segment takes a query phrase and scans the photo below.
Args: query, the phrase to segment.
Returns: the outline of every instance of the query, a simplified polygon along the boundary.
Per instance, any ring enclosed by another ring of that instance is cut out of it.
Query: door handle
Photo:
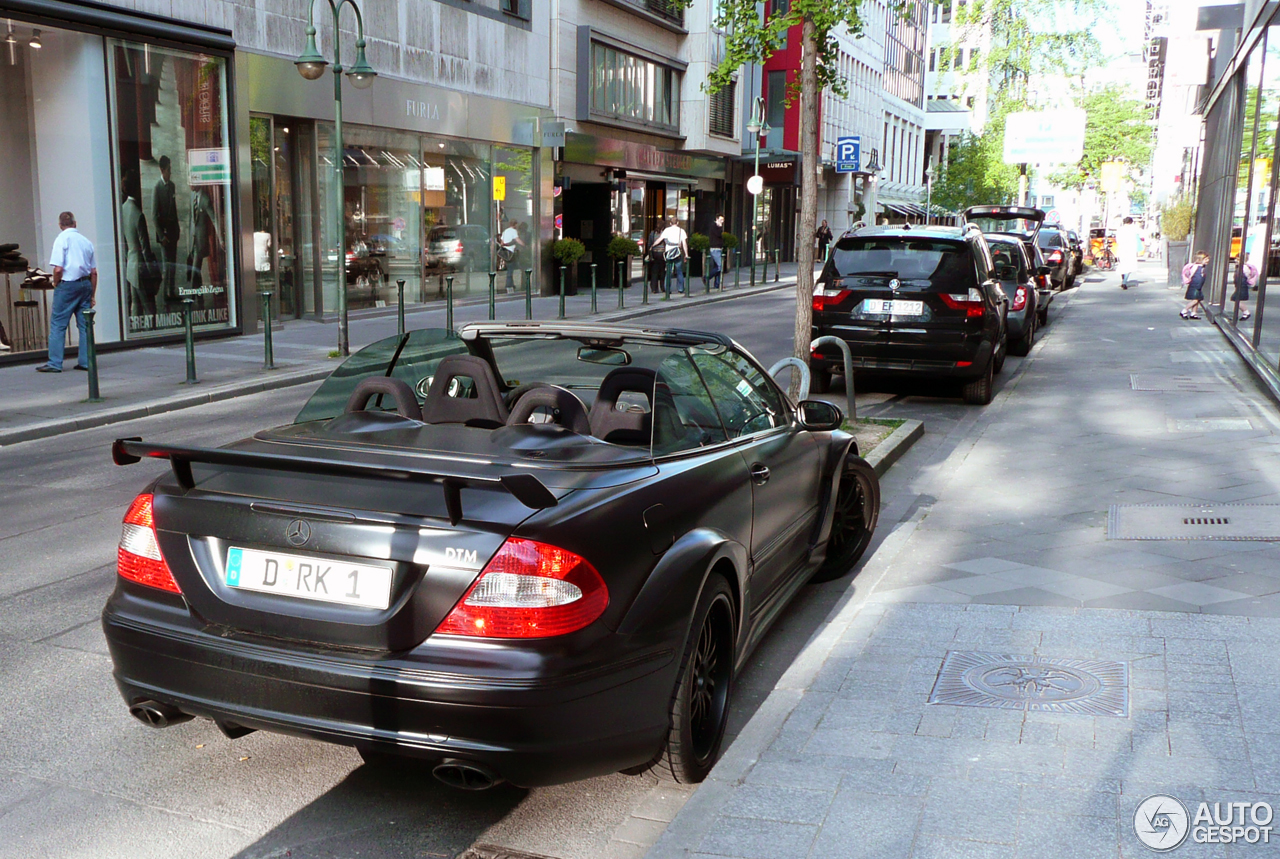
[[[766,466],[760,463],[752,465],[750,471],[753,482],[758,485],[764,485],[768,480],[770,476],[770,469]]]

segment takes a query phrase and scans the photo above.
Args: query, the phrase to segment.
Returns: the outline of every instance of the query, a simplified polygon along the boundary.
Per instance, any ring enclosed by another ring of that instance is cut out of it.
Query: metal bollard
[[[735,283],[735,288],[740,288],[741,284],[741,280],[740,276],[741,272],[740,259],[740,251],[734,249],[730,252],[735,255],[734,257],[735,263],[734,267]]]
[[[193,322],[192,316],[194,303],[192,298],[182,300],[185,332],[186,360],[186,375],[185,384],[196,384],[198,380],[196,374]]]
[[[597,263],[590,264],[591,280],[591,292],[590,296],[591,300],[591,314],[598,314],[597,297]]]
[[[646,305],[649,303],[651,272],[652,261],[642,260],[642,267],[643,280],[642,285],[642,305]]]
[[[446,277],[446,327],[449,337],[453,336],[454,328],[454,300],[453,296],[454,276],[451,275]]]
[[[711,258],[710,253],[705,251],[701,253],[702,271],[702,278],[704,285],[704,294],[710,294],[710,289],[707,270],[708,268],[708,262]],[[690,298],[691,296],[691,289],[690,291]]]
[[[565,319],[565,297],[567,270],[567,266],[559,266],[560,275],[559,290],[559,298],[558,319]]]
[[[780,249],[775,249],[775,264],[774,283],[779,282],[780,272]]]
[[[626,259],[619,260],[618,285],[618,309],[624,309],[626,269],[627,263]]]
[[[405,329],[405,312],[404,295],[405,279],[397,279],[398,295],[398,335],[403,336]]]
[[[533,319],[532,308],[532,269],[524,269],[525,308],[527,321]]]
[[[671,279],[673,266],[672,261],[665,261],[664,265],[663,284],[663,301],[669,301],[671,297]]]
[[[262,300],[262,317],[264,336],[264,369],[269,370],[275,369],[274,364],[271,304],[272,291],[261,291],[260,295]]]
[[[495,281],[497,272],[491,271],[488,274],[489,283],[488,284],[488,319],[493,322],[496,318],[496,288]]]
[[[88,403],[97,403],[103,401],[100,392],[94,327],[96,311],[92,309],[84,310],[86,322],[86,338],[82,345],[85,353],[83,362],[88,369]]]

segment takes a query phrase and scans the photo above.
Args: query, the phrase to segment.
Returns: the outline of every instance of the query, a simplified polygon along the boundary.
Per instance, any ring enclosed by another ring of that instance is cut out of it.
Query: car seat
[[[502,400],[497,379],[490,364],[478,357],[469,355],[452,355],[441,359],[431,383],[423,409],[423,420],[429,424],[444,424],[459,423],[475,427],[496,428],[505,425],[509,414]],[[473,397],[449,397],[449,384],[458,378],[469,378],[474,385]]]
[[[617,409],[620,394],[631,392],[643,394],[647,402],[652,403],[656,373],[650,369],[627,367],[620,367],[613,370],[603,379],[588,416],[589,425],[592,435],[606,442],[627,445],[649,445],[651,438],[652,410]]]
[[[587,411],[581,400],[569,390],[559,386],[543,385],[528,391],[519,398],[506,422],[508,426],[520,424],[533,424],[537,426],[547,426],[545,422],[536,423],[531,420],[536,410],[543,409],[550,413],[551,423],[581,435],[591,435],[592,431]]]

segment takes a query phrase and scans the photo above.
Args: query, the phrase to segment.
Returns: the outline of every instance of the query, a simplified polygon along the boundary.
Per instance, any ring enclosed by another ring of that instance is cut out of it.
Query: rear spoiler
[[[523,505],[536,511],[558,505],[556,497],[534,474],[518,474],[495,477],[459,476],[418,469],[367,463],[342,462],[321,458],[234,450],[175,446],[147,443],[138,438],[122,438],[112,444],[112,460],[117,465],[135,464],[145,458],[169,459],[175,478],[184,489],[192,489],[195,484],[190,464],[199,463],[266,470],[441,484],[451,525],[462,520],[461,489],[465,486],[481,486],[504,489]]]

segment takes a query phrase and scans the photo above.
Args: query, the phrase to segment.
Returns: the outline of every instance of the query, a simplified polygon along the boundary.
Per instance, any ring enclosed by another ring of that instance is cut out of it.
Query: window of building
[[[790,0],[770,0],[769,4],[770,16],[771,18],[784,16],[789,12]]]
[[[711,95],[709,101],[709,133],[732,138],[736,136],[735,119],[735,110],[737,99],[737,82],[733,81],[726,86]]]
[[[975,104],[975,96],[968,96],[966,99],[966,104],[968,108],[972,109]]]
[[[936,65],[937,49],[931,49],[929,55],[929,63],[928,70],[932,72],[936,71]]]
[[[531,20],[531,0],[501,0],[501,8],[504,13],[526,20]]]
[[[940,23],[951,23],[952,13],[951,3],[948,0],[944,0],[944,2],[940,4],[941,8],[940,13]]]
[[[594,41],[591,45],[590,88],[590,111],[593,117],[653,126],[672,131],[678,131],[681,72],[649,60]]]
[[[767,72],[765,92],[766,100],[766,121],[773,129],[782,130],[785,120],[785,107],[787,84],[787,71],[779,70]]]
[[[969,69],[975,70],[979,67],[980,48],[974,47],[969,50]]]

